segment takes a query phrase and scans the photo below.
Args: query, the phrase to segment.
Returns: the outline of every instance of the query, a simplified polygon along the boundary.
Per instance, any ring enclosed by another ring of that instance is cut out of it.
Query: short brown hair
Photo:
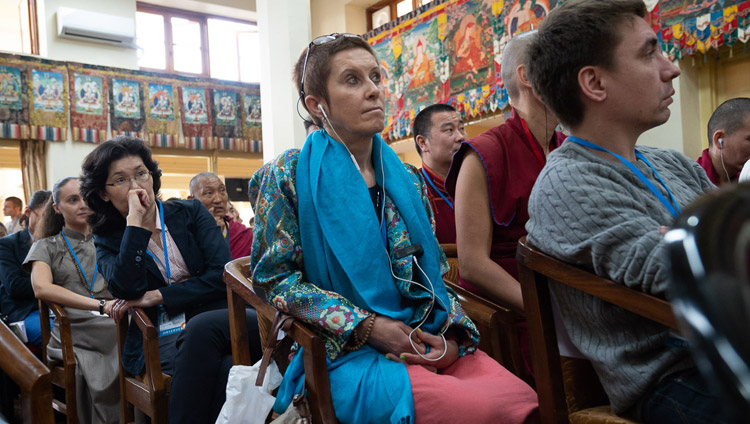
[[[360,37],[346,36],[338,36],[337,38],[329,42],[317,45],[310,44],[301,53],[293,71],[293,78],[302,101],[303,106],[307,109],[304,100],[305,95],[313,95],[329,101],[326,84],[330,71],[330,62],[332,57],[337,53],[345,50],[359,48],[366,50],[377,59],[377,55],[368,43]],[[304,92],[301,83],[303,68],[305,69]],[[307,54],[307,63],[305,68],[305,59]],[[311,111],[307,111],[312,115]]]
[[[579,70],[586,66],[601,66],[607,69],[612,69],[614,62],[614,51],[621,41],[620,24],[638,17],[643,18],[647,12],[643,0],[570,0],[552,10],[540,26],[536,39],[530,44],[528,52],[529,61],[527,72],[530,82],[541,99],[554,113],[563,124],[569,127],[575,127],[583,121],[584,110],[578,78]]]

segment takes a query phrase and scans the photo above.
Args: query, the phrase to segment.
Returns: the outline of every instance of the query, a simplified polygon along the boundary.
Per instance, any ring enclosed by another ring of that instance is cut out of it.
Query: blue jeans
[[[647,423],[729,423],[728,419],[724,415],[723,407],[718,396],[711,391],[696,367],[666,376],[643,400],[641,412],[643,421]]]
[[[28,340],[27,344],[40,348],[41,346],[41,329],[39,311],[38,309],[35,309],[24,319],[24,323],[26,331],[27,339]],[[51,327],[53,321],[52,316],[50,319]]]

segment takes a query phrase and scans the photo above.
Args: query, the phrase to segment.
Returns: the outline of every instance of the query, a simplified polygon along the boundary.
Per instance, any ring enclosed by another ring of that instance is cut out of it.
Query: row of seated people
[[[423,171],[404,165],[377,134],[384,128],[384,92],[377,56],[362,38],[339,33],[314,39],[300,56],[293,74],[305,108],[324,128],[309,135],[302,150],[290,150],[256,172],[249,186],[256,213],[250,268],[254,282],[272,305],[309,325],[325,342],[335,416],[342,422],[532,422],[537,419],[537,396],[528,385],[477,350],[479,334],[452,292],[440,282],[447,263],[434,235],[435,215],[441,215],[440,201],[453,205],[463,285],[523,313],[523,301],[512,264],[518,238],[528,229],[530,243],[563,260],[660,297],[665,295],[667,267],[659,227],[668,226],[680,208],[714,187],[702,169],[678,153],[634,145],[642,132],[667,120],[672,81],[680,71],[659,53],[657,39],[644,20],[645,8],[639,0],[572,0],[552,11],[536,35],[517,38],[522,48],[510,66],[503,63],[516,112],[507,125],[462,145],[451,165],[429,164]],[[193,313],[217,300],[220,280],[207,277],[219,272],[214,266],[200,268],[187,246],[208,244],[215,249],[202,255],[213,258],[222,235],[204,222],[211,216],[185,202],[158,203],[158,170],[155,163],[134,150],[111,151],[124,142],[144,148],[141,142],[116,140],[101,144],[84,162],[81,195],[94,213],[88,220],[96,237],[97,263],[115,299],[103,305],[118,320],[131,305],[149,309],[153,321],[173,326],[173,320],[155,320],[157,314]],[[698,377],[686,351],[667,343],[672,338],[664,329],[635,320],[625,312],[562,291],[556,292],[564,322],[580,352],[593,361],[615,412],[648,422],[671,422],[686,414],[679,408],[692,407],[689,417],[704,417],[707,422],[722,421],[714,399]],[[283,413],[295,395],[303,392],[303,356],[296,353],[287,369],[274,409]],[[137,328],[126,345],[125,366],[136,375],[142,367]],[[427,131],[417,142],[426,158],[435,134],[444,129],[426,118]],[[159,218],[194,235],[158,242],[168,232]],[[439,200],[427,194],[444,171],[449,176]],[[461,124],[451,110],[445,131],[462,134]],[[553,130],[558,118],[573,134],[564,142]],[[170,222],[170,215],[189,214],[192,218]],[[512,60],[513,42],[505,48],[504,59]],[[189,267],[189,278],[179,283],[177,275]],[[483,261],[478,270],[471,270],[471,260]],[[550,75],[573,75],[550,82]],[[685,400],[685,383],[693,397]],[[190,293],[202,293],[197,303]]]
[[[170,394],[170,422],[213,422],[223,404],[227,376],[232,363],[225,287],[221,278],[224,266],[231,259],[249,255],[252,242],[252,230],[226,216],[228,201],[225,186],[214,173],[200,173],[190,181],[190,200],[159,201],[160,171],[144,142],[132,139],[119,139],[102,144],[85,160],[83,178],[69,177],[57,182],[52,191],[37,191],[32,196],[26,212],[26,230],[0,239],[0,273],[2,309],[10,322],[23,321],[29,346],[39,348],[42,339],[36,298],[63,306],[70,320],[76,367],[76,405],[79,423],[120,422],[120,383],[115,320],[122,320],[130,306],[141,306],[160,330],[159,346],[162,373],[174,376]],[[123,353],[123,367],[136,377],[144,372],[142,337],[137,326],[130,325]],[[255,312],[248,308],[246,315],[254,359],[261,356]],[[62,359],[59,323],[54,321],[51,339],[46,347],[48,357]],[[97,200],[85,200],[86,192]]]
[[[512,376],[502,376],[476,352],[475,332],[451,292],[434,285],[445,263],[432,238],[423,236],[436,220],[439,240],[449,243],[454,221],[462,285],[523,314],[524,305],[515,262],[517,240],[528,232],[528,241],[548,254],[635,289],[663,298],[667,296],[669,271],[662,234],[682,208],[715,187],[704,168],[678,152],[635,145],[642,133],[668,120],[674,80],[681,71],[660,52],[657,38],[644,19],[646,8],[639,0],[572,0],[552,10],[537,33],[513,38],[503,51],[502,77],[515,111],[505,124],[458,146],[464,136],[459,116],[449,107],[438,105],[416,120],[414,134],[426,166],[420,171],[398,163],[376,134],[383,129],[383,92],[377,57],[367,45],[344,33],[315,38],[300,56],[293,74],[305,108],[324,128],[309,135],[303,148],[286,152],[260,170],[249,183],[256,214],[255,244],[250,263],[253,281],[275,307],[312,326],[325,341],[335,416],[342,422],[415,420],[501,422],[533,420],[535,406],[527,386]],[[706,386],[682,342],[665,328],[591,297],[556,287],[554,294],[573,345],[594,365],[615,413],[648,422],[726,422],[716,397]],[[731,181],[747,160],[748,115],[746,98],[724,103],[710,123],[711,165]],[[303,388],[302,359],[297,355],[287,371],[274,409],[280,413]],[[457,371],[468,361],[493,381]],[[571,132],[568,138],[553,130],[559,121]],[[421,195],[411,199],[402,189],[413,185]],[[385,386],[380,378],[402,381],[402,387]],[[410,387],[411,400],[393,396],[407,394]]]

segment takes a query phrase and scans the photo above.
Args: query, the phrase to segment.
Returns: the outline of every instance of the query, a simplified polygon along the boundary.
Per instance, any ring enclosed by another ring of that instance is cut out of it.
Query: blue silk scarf
[[[345,147],[331,138],[325,131],[320,130],[309,135],[300,153],[296,173],[300,229],[306,279],[322,289],[339,293],[360,308],[393,318],[409,325],[416,325],[418,307],[431,300],[431,296],[393,278],[381,235],[378,216],[374,211],[368,189]],[[337,416],[341,422],[380,422],[403,423],[413,422],[414,408],[408,375],[405,365],[386,360],[384,355],[366,345],[358,351],[346,354],[329,363],[332,395]],[[419,242],[424,251],[418,262],[433,283],[435,293],[440,300],[422,328],[433,334],[437,334],[449,316],[442,306],[450,304],[442,281],[438,247],[421,196],[397,155],[377,134],[373,139],[373,162],[377,183],[384,188],[406,225],[412,245]],[[275,408],[283,410],[294,394],[302,391],[304,371],[301,354],[297,354],[287,370]],[[412,278],[424,285],[430,286],[417,271]]]

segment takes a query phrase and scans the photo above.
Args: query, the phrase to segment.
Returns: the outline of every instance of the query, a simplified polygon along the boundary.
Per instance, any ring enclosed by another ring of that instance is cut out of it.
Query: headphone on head
[[[723,138],[718,138],[718,143],[720,148],[723,148]]]

